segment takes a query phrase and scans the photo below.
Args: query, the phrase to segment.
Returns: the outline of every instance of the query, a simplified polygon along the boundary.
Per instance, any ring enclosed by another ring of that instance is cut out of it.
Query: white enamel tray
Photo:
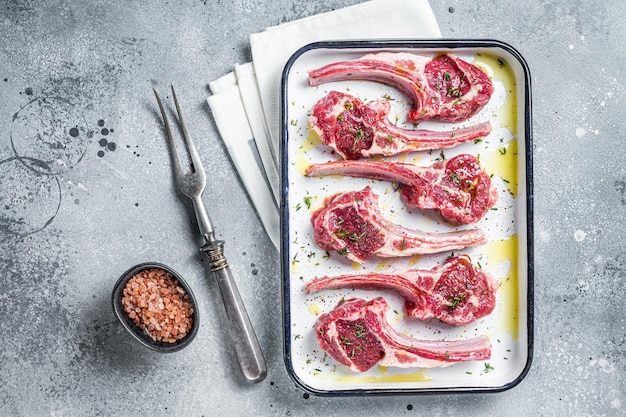
[[[497,41],[372,41],[322,42],[309,45],[296,52],[285,67],[282,82],[281,190],[282,263],[285,361],[291,377],[306,391],[319,395],[341,395],[500,391],[513,387],[523,379],[531,366],[533,340],[532,170],[530,78],[528,68],[520,54],[510,46]],[[429,269],[444,262],[452,253],[393,259],[373,258],[359,266],[334,253],[328,254],[314,244],[310,219],[312,213],[322,205],[326,197],[339,192],[363,189],[367,184],[379,195],[382,215],[395,223],[427,231],[444,232],[459,229],[443,222],[435,213],[405,207],[393,185],[387,182],[338,176],[306,177],[303,172],[311,164],[339,159],[308,132],[307,119],[314,104],[332,90],[347,92],[366,102],[383,97],[392,98],[390,117],[403,126],[409,103],[408,98],[394,88],[379,83],[363,81],[334,82],[315,87],[308,86],[308,71],[336,61],[358,58],[367,53],[384,51],[408,52],[428,56],[446,52],[455,54],[483,68],[492,79],[496,90],[486,107],[467,121],[457,125],[428,121],[420,124],[419,128],[448,129],[491,120],[493,132],[479,143],[472,142],[442,151],[424,151],[386,159],[428,166],[441,157],[448,159],[464,152],[477,156],[497,187],[499,198],[494,208],[475,225],[485,230],[488,245],[457,251],[468,254],[498,281],[497,305],[490,315],[466,326],[455,327],[444,324],[435,319],[424,322],[404,318],[403,299],[391,292],[380,290],[326,290],[309,296],[304,293],[304,284],[318,276],[352,273],[391,272],[412,268]],[[394,328],[412,337],[424,339],[462,339],[487,334],[493,346],[491,360],[455,364],[444,368],[408,369],[375,367],[364,373],[356,373],[332,359],[319,348],[313,328],[319,315],[332,310],[342,298],[359,297],[368,300],[382,295],[392,307],[386,318]]]

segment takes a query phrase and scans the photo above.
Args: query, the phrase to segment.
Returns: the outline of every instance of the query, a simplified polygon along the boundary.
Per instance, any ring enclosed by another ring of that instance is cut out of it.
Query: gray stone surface
[[[208,82],[230,71],[233,64],[251,60],[247,35],[276,24],[354,4],[357,0],[276,1],[264,0],[152,2],[64,1],[6,1],[0,4],[0,366],[0,415],[106,416],[111,415],[257,416],[282,415],[330,416],[451,415],[626,415],[626,318],[622,304],[626,298],[626,175],[623,140],[626,52],[626,3],[619,0],[595,2],[561,0],[532,2],[475,0],[431,1],[444,38],[495,38],[514,45],[529,62],[533,84],[535,207],[536,336],[533,366],[525,380],[511,390],[497,394],[328,399],[305,395],[288,376],[282,360],[281,299],[278,254],[266,236],[220,140],[205,101]],[[171,81],[176,85],[211,180],[205,197],[220,237],[225,240],[232,267],[268,361],[269,377],[257,386],[243,382],[229,344],[215,284],[205,277],[206,265],[196,251],[190,209],[174,190],[163,136],[150,87],[164,90]],[[149,260],[167,263],[186,276],[200,302],[201,328],[196,340],[182,352],[165,356],[146,351],[129,337],[115,319],[110,304],[111,289],[118,276],[131,265]],[[69,125],[76,128],[72,141],[58,141],[55,132]],[[27,135],[32,141],[11,142],[12,131]],[[17,162],[15,154],[33,158]],[[100,146],[101,138],[116,149]],[[35,160],[46,161],[48,170]]]

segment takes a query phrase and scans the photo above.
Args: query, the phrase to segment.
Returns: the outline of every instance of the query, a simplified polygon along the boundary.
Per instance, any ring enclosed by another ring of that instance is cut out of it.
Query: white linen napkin
[[[209,83],[212,95],[207,99],[218,129],[267,233],[274,245],[278,248],[280,243],[279,218],[280,193],[278,168],[280,164],[279,143],[280,83],[283,69],[290,56],[301,47],[313,42],[323,40],[440,38],[441,34],[428,0],[372,0],[364,3],[282,24],[251,35],[250,40],[253,62],[235,66],[235,71]]]

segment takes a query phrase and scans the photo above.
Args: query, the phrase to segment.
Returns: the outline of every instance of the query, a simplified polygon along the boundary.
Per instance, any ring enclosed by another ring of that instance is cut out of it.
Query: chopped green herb
[[[295,208],[297,212],[298,211],[301,209],[301,204],[299,203],[297,203]]]
[[[347,247],[342,248],[340,251],[337,251],[338,254],[344,256],[346,256],[349,252]]]
[[[486,361],[485,366],[484,373],[487,373],[493,370],[495,370],[496,369],[492,366],[487,362]]]
[[[350,240],[356,242],[358,241],[365,236],[366,232],[366,230],[360,233],[361,234],[352,233],[348,236]]]
[[[356,325],[357,329],[354,334],[357,338],[365,339],[368,333],[364,326],[363,326],[359,324]]]
[[[449,299],[447,305],[449,308],[454,309],[462,302],[466,299],[466,294],[462,293],[463,294],[458,294]]]
[[[457,88],[450,86],[447,91],[447,94],[452,97],[461,97],[462,95],[461,91]]]
[[[308,210],[309,208],[310,210],[312,198],[308,196],[305,196],[303,199],[305,204]]]
[[[445,71],[443,75],[445,80],[449,80],[451,79],[451,75],[448,73],[446,72]]]

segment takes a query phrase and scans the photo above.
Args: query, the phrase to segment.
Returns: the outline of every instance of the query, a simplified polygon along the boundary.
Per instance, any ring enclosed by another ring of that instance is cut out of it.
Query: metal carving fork
[[[177,185],[183,194],[192,200],[199,230],[206,243],[199,249],[209,257],[212,274],[217,281],[224,305],[228,322],[229,331],[243,375],[249,382],[261,382],[267,374],[266,364],[256,336],[226,259],[223,253],[224,242],[216,239],[213,226],[202,198],[206,183],[206,175],[198,153],[186,127],[173,86],[172,93],[180,125],[192,162],[191,172],[184,173],[178,155],[166,112],[158,93],[153,89],[163,119],[171,153],[172,164]]]

